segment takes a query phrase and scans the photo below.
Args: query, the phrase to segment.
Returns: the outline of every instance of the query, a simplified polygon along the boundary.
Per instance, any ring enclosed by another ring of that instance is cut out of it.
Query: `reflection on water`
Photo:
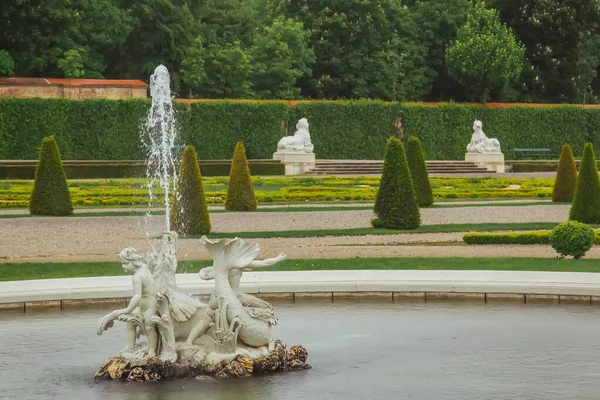
[[[289,345],[300,343],[308,349],[313,370],[232,381],[190,380],[148,384],[104,382],[96,384],[91,379],[97,369],[108,357],[117,353],[125,341],[123,324],[117,325],[100,337],[95,335],[95,323],[107,311],[103,309],[17,313],[0,312],[0,399],[73,399],[158,400],[187,399],[229,400],[312,399],[503,399],[597,399],[600,388],[600,346],[598,339],[600,328],[600,308],[593,306],[545,306],[515,304],[503,305],[465,303],[317,302],[305,302],[275,304],[280,321],[274,333]]]

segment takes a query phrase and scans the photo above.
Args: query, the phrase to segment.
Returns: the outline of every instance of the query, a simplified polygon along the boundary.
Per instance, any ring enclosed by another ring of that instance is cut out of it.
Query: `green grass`
[[[420,258],[361,258],[339,259],[316,259],[288,260],[264,270],[273,271],[334,270],[498,270],[521,271],[555,271],[578,272],[600,272],[600,263],[596,260],[518,258]],[[0,281],[64,278],[98,276],[109,276],[124,275],[119,263],[28,263],[22,264],[13,263],[9,264],[0,264]],[[195,273],[205,266],[212,264],[210,261],[179,262],[178,273]]]
[[[267,231],[263,232],[213,232],[208,235],[211,238],[226,238],[237,237],[249,239],[258,238],[288,238],[338,236],[384,235],[406,233],[428,233],[451,232],[469,232],[492,231],[523,230],[549,230],[554,228],[559,223],[551,223],[542,222],[538,223],[493,223],[471,224],[457,224],[423,225],[415,230],[394,230],[379,228],[363,228],[320,230]],[[200,237],[191,235],[186,238],[195,238]]]

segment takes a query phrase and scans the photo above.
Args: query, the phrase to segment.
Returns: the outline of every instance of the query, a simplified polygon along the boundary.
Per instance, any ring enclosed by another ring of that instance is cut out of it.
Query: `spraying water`
[[[150,94],[152,98],[152,104],[145,124],[142,130],[142,140],[146,150],[148,164],[147,168],[149,204],[145,219],[146,223],[146,235],[150,235],[148,227],[151,216],[150,211],[154,198],[153,189],[157,186],[163,190],[165,213],[165,231],[170,231],[170,206],[169,199],[170,191],[177,191],[175,186],[177,177],[176,162],[173,156],[173,151],[177,130],[172,102],[170,86],[170,76],[166,67],[159,65],[150,78]]]

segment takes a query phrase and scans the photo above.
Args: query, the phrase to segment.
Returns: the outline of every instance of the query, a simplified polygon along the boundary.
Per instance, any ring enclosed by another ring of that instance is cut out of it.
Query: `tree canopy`
[[[475,101],[483,95],[494,101],[597,103],[600,81],[597,72],[600,65],[600,8],[596,0],[339,0],[4,0],[0,4],[0,76],[130,79],[147,80],[157,65],[164,64],[170,70],[176,95],[180,97],[213,98],[334,99],[368,98],[390,100]]]

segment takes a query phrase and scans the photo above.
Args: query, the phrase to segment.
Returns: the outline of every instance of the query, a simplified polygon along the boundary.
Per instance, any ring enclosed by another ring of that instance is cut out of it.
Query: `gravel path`
[[[0,219],[0,231],[5,234],[0,244],[0,262],[53,261],[117,261],[117,255],[122,248],[132,246],[143,252],[148,248],[142,217],[67,217],[32,217],[30,218]],[[448,256],[525,257],[554,257],[555,253],[547,246],[430,246],[422,243],[461,243],[463,233],[429,233],[423,234],[380,235],[275,239],[254,239],[262,248],[261,257],[270,257],[284,251],[291,258],[332,258],[413,256],[436,257]],[[368,227],[373,214],[369,210],[360,211],[267,213],[231,213],[213,214],[211,218],[213,230],[219,232],[324,229],[338,229]],[[422,209],[423,224],[448,224],[492,222],[559,222],[567,220],[569,205],[544,205],[540,206],[480,207],[472,208]],[[208,252],[194,239],[181,239],[178,254],[180,260],[193,259],[210,259]],[[154,217],[149,226],[154,235],[159,235],[163,228],[163,218]],[[600,258],[600,249],[593,249],[588,256]]]

